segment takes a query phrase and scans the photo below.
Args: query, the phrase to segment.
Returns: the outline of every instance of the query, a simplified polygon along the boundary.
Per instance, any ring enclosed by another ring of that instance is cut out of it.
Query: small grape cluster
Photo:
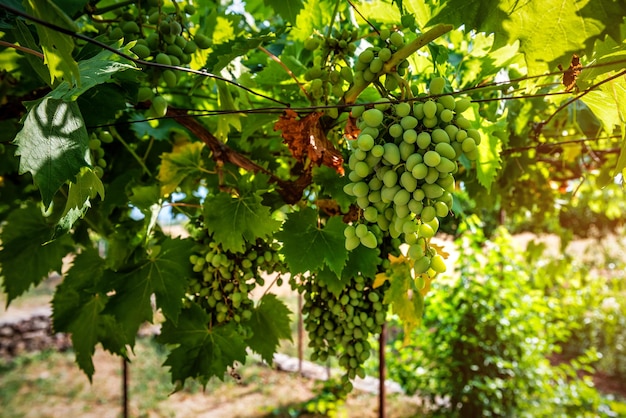
[[[338,98],[342,97],[345,91],[353,83],[353,73],[347,58],[353,54],[356,50],[357,31],[349,31],[345,29],[339,31],[334,31],[331,37],[312,36],[305,41],[305,48],[312,51],[320,49],[320,53],[314,57],[313,64],[305,73],[305,80],[309,82],[308,91],[313,99],[324,102],[331,94]],[[333,118],[338,117],[338,110],[330,107],[326,112]]]
[[[253,244],[248,244],[244,252],[238,253],[224,250],[220,244],[212,239],[203,229],[196,229],[193,234],[198,243],[189,259],[197,275],[192,278],[189,289],[189,297],[197,302],[212,315],[212,325],[218,325],[232,321],[239,323],[249,320],[252,314],[253,302],[249,294],[257,285],[262,286],[266,283],[262,276],[263,272],[272,272],[285,273],[285,268],[278,254],[279,247],[278,243],[269,244],[260,240]],[[276,284],[282,284],[280,277]]]
[[[305,315],[305,327],[309,336],[309,346],[314,350],[311,356],[312,361],[325,361],[331,356],[338,356],[339,365],[346,370],[346,374],[341,377],[345,393],[351,392],[352,386],[350,380],[357,376],[364,377],[363,363],[370,357],[371,349],[368,339],[371,334],[379,334],[385,321],[385,314],[387,307],[383,302],[383,292],[380,288],[374,289],[367,284],[363,276],[358,275],[345,285],[344,289],[338,294],[333,293],[322,280],[315,279],[306,281],[299,289],[304,295],[304,305],[302,311]]]
[[[383,29],[379,31],[378,42],[381,46],[372,46],[367,48],[359,54],[354,67],[354,84],[357,86],[363,86],[379,79],[384,72],[384,66],[391,58],[396,51],[404,46],[404,37],[402,33],[398,31],[391,32],[387,29]],[[386,73],[384,85],[387,91],[392,91],[399,87],[399,78],[404,75],[409,64],[407,60],[402,60],[396,67],[394,72]]]
[[[405,243],[409,245],[408,256],[415,261],[414,268],[416,275],[428,272],[432,275],[446,270],[443,260],[428,244],[439,228],[439,219],[449,215],[452,205],[452,193],[455,187],[454,175],[458,170],[457,160],[464,154],[469,160],[477,159],[477,146],[481,140],[479,132],[470,127],[470,122],[461,115],[471,104],[467,99],[456,100],[450,95],[443,95],[445,80],[438,76],[430,82],[430,94],[438,97],[413,103],[382,104],[367,110],[362,107],[352,108],[353,116],[359,118],[357,124],[361,130],[353,146],[348,162],[350,182],[343,188],[347,194],[356,197],[356,203],[362,211],[361,223],[347,226],[345,230],[346,248],[350,251],[360,245],[374,247],[380,244],[381,231],[393,238],[403,237]]]
[[[125,43],[132,41],[137,42],[131,49],[140,59],[154,62],[165,65],[172,65],[176,66],[189,64],[194,53],[201,49],[211,48],[211,40],[198,32],[192,37],[189,30],[189,17],[197,12],[192,4],[185,4],[182,8],[174,1],[175,10],[168,13],[163,6],[163,0],[148,0],[141,9],[131,6],[119,12],[117,18],[108,28],[107,37],[112,41],[123,39]],[[146,68],[146,72],[150,77],[150,87],[145,86],[140,88],[138,92],[138,101],[143,102],[151,100],[150,115],[156,117],[163,117],[167,110],[167,101],[160,95],[155,95],[154,88],[162,84],[170,88],[177,86],[178,80],[178,75],[173,69],[151,68]]]
[[[94,167],[94,173],[99,177],[97,178],[102,178],[104,172],[104,168],[106,168],[107,164],[106,160],[104,159],[105,153],[102,147],[102,143],[111,143],[113,140],[113,135],[108,131],[104,130],[100,130],[97,132],[93,132],[90,137],[88,145]]]

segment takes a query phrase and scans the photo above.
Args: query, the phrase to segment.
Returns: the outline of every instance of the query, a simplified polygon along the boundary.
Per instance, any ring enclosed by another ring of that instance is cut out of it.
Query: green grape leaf
[[[243,115],[235,113],[225,114],[218,117],[216,136],[223,141],[227,140],[230,129],[231,126],[241,133],[242,128],[241,119]],[[217,80],[216,83],[218,90],[218,105],[221,110],[235,111],[238,110],[236,103],[227,84],[221,80]]]
[[[293,38],[298,41],[304,41],[316,31],[324,30],[331,22],[332,17],[333,3],[325,0],[305,0],[304,5],[297,17],[295,25],[290,33]]]
[[[466,29],[476,29],[481,32],[495,33],[496,39],[495,48],[520,40],[520,52],[524,53],[530,74],[539,74],[556,68],[559,63],[567,67],[573,54],[578,54],[582,51],[591,52],[595,40],[607,34],[616,39],[620,39],[619,28],[626,11],[621,3],[610,0],[585,1],[565,4],[559,0],[548,0],[521,4],[515,0],[500,1],[496,0],[452,0],[445,2],[428,24],[433,25],[437,23],[450,23],[457,26],[464,25]]]
[[[167,196],[174,192],[180,183],[188,177],[200,174],[203,170],[204,165],[202,155],[202,151],[204,148],[204,142],[185,142],[184,144],[175,147],[172,152],[161,154],[161,164],[157,178],[161,183],[161,187],[160,192],[162,196]]]
[[[293,24],[296,23],[296,19],[299,13],[303,7],[302,0],[264,0],[264,3],[274,9],[275,13],[279,15],[286,21]]]
[[[87,166],[86,156],[88,151],[88,134],[78,106],[74,101],[70,103],[49,97],[45,97],[41,100],[30,104],[30,108],[21,130],[16,136],[14,142],[18,147],[16,153],[20,158],[19,174],[23,174],[27,172],[31,172],[35,184],[40,190],[45,207],[49,206],[56,191],[67,181],[73,181],[83,166]]]
[[[76,83],[80,84],[80,76],[77,62],[73,58],[72,54],[74,47],[73,39],[69,36],[41,25],[37,25],[37,30],[44,55],[44,62],[48,67],[50,75],[51,84],[55,84],[55,80],[64,80],[73,84]],[[42,20],[73,31],[77,29],[70,18],[51,0],[25,0],[24,3],[28,13]]]
[[[7,296],[7,306],[14,299],[29,289],[31,285],[37,285],[53,271],[60,272],[62,267],[62,258],[73,250],[73,244],[69,236],[50,242],[53,231],[52,227],[43,216],[40,208],[34,205],[30,205],[12,211],[5,220],[0,233],[0,241],[3,247],[0,253],[0,269],[3,277],[2,286]]]
[[[371,249],[359,244],[357,248],[349,252],[349,257],[342,273],[342,279],[350,278],[360,274],[367,278],[373,279],[376,275],[378,271],[378,267],[382,262],[377,249]]]
[[[92,88],[78,97],[77,101],[85,122],[86,126],[104,125],[114,120],[119,112],[127,106],[127,101],[123,91],[118,84],[113,83],[103,83]]]
[[[140,325],[146,321],[151,322],[153,317],[151,302],[151,294],[156,295],[156,306],[161,309],[165,317],[171,322],[176,323],[183,304],[183,299],[191,272],[191,264],[188,259],[193,244],[190,240],[171,239],[167,238],[157,247],[153,247],[152,252],[147,259],[128,271],[116,273],[109,271],[105,272],[105,280],[114,283],[115,293],[110,299],[104,313],[114,315],[123,330],[123,335],[127,341],[134,343],[136,334]]]
[[[316,273],[315,279],[324,284],[329,291],[337,297],[339,296],[346,286],[346,285],[350,283],[350,277],[345,277],[341,278],[335,273],[331,271],[328,267],[324,266],[324,267]]]
[[[77,177],[75,183],[70,183],[66,206],[62,215],[55,228],[53,239],[57,238],[70,230],[77,220],[82,218],[91,206],[90,201],[98,195],[103,199],[105,194],[104,185],[90,167],[83,167]]]
[[[272,363],[274,355],[281,339],[291,340],[290,316],[291,312],[284,303],[273,294],[267,294],[262,297],[253,311],[252,316],[248,324],[252,328],[253,334],[250,338],[246,340],[250,348],[261,356],[268,364]]]
[[[119,62],[120,56],[107,50],[104,50],[93,57],[79,62],[78,67],[81,82],[78,87],[66,80],[59,85],[51,92],[47,95],[55,99],[62,99],[66,101],[74,101],[81,95],[90,89],[98,85],[109,81],[114,74],[120,71],[133,70],[140,70],[129,63]],[[120,52],[131,54],[130,47],[128,43]]]
[[[177,325],[167,320],[163,325],[161,333],[156,339],[161,343],[178,345],[169,355],[164,365],[170,366],[173,383],[181,390],[186,378],[195,378],[206,384],[210,378],[214,376],[223,380],[227,368],[237,362],[245,363],[246,355],[246,345],[241,336],[236,331],[235,323],[230,323],[224,326],[209,328],[210,317],[198,304],[191,303],[189,307],[182,310]]]
[[[245,55],[251,51],[254,51],[263,44],[270,44],[275,42],[280,33],[275,34],[265,30],[251,37],[246,37],[240,36],[222,43],[215,45],[207,58],[206,67],[211,69],[212,73],[218,73],[225,68],[236,58]]]
[[[343,190],[344,185],[350,182],[347,176],[340,176],[335,169],[323,165],[315,168],[313,171],[313,181],[317,184],[323,187],[323,191],[334,199],[341,208],[343,212],[347,212],[350,206],[353,202],[353,198],[347,195]]]
[[[281,223],[271,217],[270,208],[262,205],[262,199],[258,194],[242,192],[241,196],[236,197],[224,192],[222,192],[214,196],[208,196],[205,201],[204,206],[205,225],[216,241],[221,243],[225,251],[240,252],[244,251],[246,241],[254,243],[259,238],[268,240],[279,227]]]
[[[92,359],[97,342],[101,342],[104,347],[111,352],[126,356],[126,341],[121,339],[121,333],[113,316],[102,314],[108,299],[107,292],[109,288],[106,282],[101,281],[105,267],[105,260],[101,258],[95,248],[86,248],[74,258],[73,263],[61,284],[57,287],[52,301],[53,315],[53,325],[55,332],[62,332],[71,333],[73,349],[79,366],[91,380],[94,372],[94,365]]]
[[[478,130],[482,138],[481,142],[478,146],[478,157],[476,163],[476,173],[478,181],[485,189],[490,190],[492,184],[496,177],[498,172],[502,167],[502,161],[500,155],[504,145],[502,137],[507,138],[505,133],[508,132],[506,117],[508,112],[506,110],[496,122],[491,122],[481,117],[477,106],[473,106],[463,114],[472,122],[472,127]]]
[[[28,27],[22,19],[17,19],[15,28],[13,31],[17,41],[23,46],[28,48],[34,51],[41,52],[41,50]],[[42,81],[51,86],[50,79],[50,74],[44,63],[37,56],[30,54],[25,54],[24,56],[28,63]]]
[[[423,295],[414,288],[408,263],[393,263],[386,275],[390,284],[389,288],[385,291],[384,299],[384,303],[390,304],[392,310],[402,321],[405,334],[407,337],[411,335],[411,331],[421,323],[421,318],[423,314]]]
[[[337,216],[329,218],[324,228],[319,226],[317,212],[311,208],[306,208],[290,214],[281,231],[275,235],[283,242],[282,252],[292,274],[317,271],[326,265],[337,275],[341,275],[349,254],[345,248],[345,238],[343,234],[345,226],[341,218]]]

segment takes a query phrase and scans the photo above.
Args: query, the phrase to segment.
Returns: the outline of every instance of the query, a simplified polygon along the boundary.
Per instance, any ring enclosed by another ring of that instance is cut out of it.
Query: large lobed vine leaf
[[[156,295],[156,306],[161,309],[165,317],[172,323],[176,323],[183,304],[183,299],[188,283],[188,279],[191,275],[191,264],[187,261],[193,244],[190,240],[166,239],[157,247],[153,247],[152,252],[147,259],[125,272],[106,271],[104,279],[112,284],[116,292],[110,299],[103,313],[114,315],[121,328],[125,340],[133,344],[138,330],[141,324],[146,321],[152,322],[153,314],[151,302],[151,295]]]
[[[228,193],[222,192],[214,196],[207,197],[204,206],[205,225],[216,241],[221,242],[225,251],[243,252],[246,242],[254,242],[258,239],[269,239],[279,227],[281,223],[271,217],[270,208],[262,204],[262,198],[256,193],[243,193],[239,196],[233,196]]]
[[[475,29],[496,35],[495,47],[499,47],[520,40],[520,51],[525,55],[530,74],[537,74],[556,69],[557,64],[568,65],[572,54],[590,53],[595,40],[607,34],[619,40],[619,28],[626,13],[626,7],[624,1],[604,0],[586,0],[574,2],[564,2],[560,0],[553,0],[521,2],[514,0],[451,0],[446,2],[428,24],[449,23],[459,26],[464,25],[466,29]]]
[[[108,300],[107,292],[110,288],[102,280],[105,262],[98,254],[96,249],[87,248],[75,257],[73,264],[62,282],[57,288],[52,301],[53,313],[53,324],[55,332],[62,332],[71,333],[72,344],[78,366],[83,370],[90,380],[95,370],[92,358],[97,343],[101,342],[104,347],[112,352],[125,355],[125,344],[115,319],[112,315],[106,315],[102,313]]]
[[[345,226],[341,218],[337,216],[329,218],[324,227],[319,225],[317,211],[311,208],[305,208],[297,212],[290,214],[281,231],[276,234],[277,238],[283,242],[282,252],[292,274],[296,274],[316,271],[328,266],[336,275],[340,275],[348,258],[348,253],[345,247],[345,238],[343,234]]]
[[[19,174],[23,174],[27,172],[31,172],[35,184],[39,188],[45,207],[49,206],[56,191],[67,181],[74,181],[82,166],[87,166],[86,155],[88,148],[88,134],[78,106],[75,102],[68,102],[50,97],[45,97],[41,100],[30,104],[30,108],[21,131],[17,134],[14,141],[17,146],[16,155],[20,156]]]
[[[252,329],[252,336],[246,341],[251,349],[261,355],[264,361],[271,364],[275,353],[281,339],[291,340],[290,316],[291,312],[283,302],[278,299],[276,295],[272,294],[267,294],[262,297],[253,311],[252,316],[248,324]]]
[[[0,238],[2,249],[0,253],[0,271],[3,277],[2,286],[7,295],[7,306],[14,299],[29,289],[31,285],[37,285],[53,271],[61,272],[63,257],[74,249],[68,236],[54,241],[50,241],[53,233],[53,227],[44,217],[40,208],[34,205],[29,205],[22,208],[17,209],[10,213],[1,229]]]
[[[331,23],[333,4],[325,0],[305,0],[304,6],[296,18],[296,23],[291,32],[291,36],[296,40],[303,41],[313,34],[316,31],[323,31],[325,27]]]
[[[178,389],[182,388],[187,378],[195,378],[206,384],[211,377],[223,378],[227,368],[237,362],[244,363],[246,358],[246,344],[242,337],[238,334],[234,323],[213,328],[209,327],[210,317],[198,304],[192,303],[182,310],[177,324],[166,321],[158,338],[161,343],[178,345],[171,351],[164,365],[171,367],[172,381]]]

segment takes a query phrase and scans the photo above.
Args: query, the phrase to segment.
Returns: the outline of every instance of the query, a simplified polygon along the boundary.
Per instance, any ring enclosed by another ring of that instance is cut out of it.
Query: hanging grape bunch
[[[191,280],[188,293],[190,298],[202,306],[212,317],[212,326],[219,325],[232,321],[239,323],[249,320],[252,314],[253,302],[249,293],[257,286],[262,286],[266,283],[262,276],[263,272],[275,272],[284,273],[285,269],[279,257],[277,243],[268,243],[260,240],[253,244],[248,243],[244,251],[236,253],[224,250],[221,245],[208,235],[205,229],[199,228],[191,231],[197,243],[189,259],[193,266],[193,271],[197,273]],[[282,280],[278,278],[279,286]]]
[[[331,356],[338,356],[339,365],[347,371],[342,377],[342,383],[345,394],[352,390],[351,379],[365,376],[363,364],[369,357],[371,353],[371,348],[368,340],[370,335],[379,334],[385,321],[386,305],[382,303],[384,294],[380,288],[374,289],[368,285],[363,277],[359,275],[346,284],[343,289],[338,295],[329,290],[323,280],[306,280],[301,290],[304,295],[304,304],[302,312],[306,314],[305,325],[310,340],[309,345],[313,350],[311,360],[325,361]]]
[[[470,122],[461,115],[471,105],[467,99],[455,100],[451,95],[443,95],[445,82],[443,78],[438,77],[431,80],[430,89],[431,98],[411,104],[407,102],[381,105],[365,110],[360,105],[353,108],[353,116],[358,118],[357,124],[361,130],[352,148],[348,162],[350,183],[345,186],[344,192],[356,198],[356,203],[362,211],[362,220],[345,228],[346,248],[351,251],[359,245],[374,248],[381,244],[380,231],[409,245],[408,257],[414,261],[414,270],[417,276],[428,272],[430,276],[446,270],[443,258],[430,247],[429,242],[439,229],[439,219],[449,215],[452,205],[452,195],[455,185],[454,174],[458,171],[458,159],[464,154],[469,160],[477,159],[477,147],[481,139],[478,131],[470,127]]]
[[[188,17],[196,13],[195,7],[190,4],[180,5],[173,1],[174,9],[164,7],[163,0],[152,0],[141,3],[142,8],[132,5],[117,13],[116,19],[106,28],[108,39],[112,41],[123,40],[124,43],[135,42],[131,50],[140,59],[166,65],[180,66],[190,64],[193,54],[202,49],[208,49],[211,45],[211,41],[205,36],[197,31],[193,37]],[[150,116],[157,117],[163,117],[167,110],[167,101],[163,96],[156,93],[159,86],[174,87],[179,83],[179,73],[171,69],[147,67],[143,69],[148,77],[149,86],[144,86],[139,89],[137,98],[139,102],[151,100]]]

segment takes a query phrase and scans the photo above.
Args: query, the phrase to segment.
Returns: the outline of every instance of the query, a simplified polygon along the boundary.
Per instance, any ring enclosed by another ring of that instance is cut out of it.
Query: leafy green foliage
[[[55,329],[72,334],[78,364],[90,378],[95,371],[91,358],[97,345],[123,357],[134,344],[137,331],[145,321],[162,320],[161,342],[171,350],[166,364],[178,389],[191,377],[205,383],[245,359],[249,348],[270,362],[281,339],[289,338],[289,311],[276,295],[259,296],[251,289],[265,285],[266,273],[292,273],[291,285],[309,296],[314,343],[323,357],[336,356],[348,372],[340,386],[347,391],[371,350],[366,340],[384,324],[387,302],[408,331],[419,324],[433,277],[446,268],[438,249],[416,240],[412,254],[428,251],[427,264],[404,263],[399,240],[418,237],[410,225],[419,222],[426,235],[419,202],[433,203],[445,183],[445,193],[428,228],[460,232],[459,221],[477,213],[492,228],[504,218],[509,227],[583,234],[596,222],[604,232],[624,221],[622,192],[614,179],[625,166],[623,65],[625,28],[623,3],[605,0],[562,6],[559,2],[471,1],[426,2],[410,1],[251,0],[244,2],[155,1],[90,3],[86,1],[9,1],[0,3],[0,63],[0,216],[2,220],[0,260],[4,289],[10,301],[62,266],[61,259],[70,252],[75,258],[53,300]],[[496,357],[504,360],[500,371],[534,379],[541,374],[531,363],[545,347],[529,347],[523,338],[540,331],[537,318],[526,314],[530,305],[541,319],[551,318],[530,289],[513,281],[530,275],[510,254],[489,259],[484,272],[471,255],[459,264],[474,276],[503,281],[502,301],[494,295],[497,289],[465,280],[463,289],[448,285],[437,289],[443,321],[465,326],[468,332],[440,336],[476,354],[478,369]],[[428,145],[415,145],[414,119],[428,120],[419,132],[431,135],[447,159],[441,167],[454,175],[440,181],[436,166],[428,168],[428,201],[417,192],[405,163],[423,161]],[[482,391],[473,407],[487,411],[485,394],[497,396],[493,408],[510,409],[511,382],[486,366],[489,381],[458,372]],[[528,355],[514,368],[507,353],[489,351],[479,341],[502,337]],[[366,140],[354,142],[364,132],[372,138],[383,138],[388,151],[377,157]],[[35,22],[33,17],[81,34],[77,39]],[[355,232],[366,217],[386,228]],[[448,357],[462,356],[429,337],[423,337]],[[500,272],[493,266],[509,261],[523,273]],[[400,125],[408,138],[390,123],[373,124],[381,113]],[[492,313],[523,312],[506,324]],[[565,380],[572,369],[546,375],[552,381]],[[424,103],[442,119],[421,118]],[[144,62],[131,62],[101,44],[130,56],[140,56]],[[466,305],[450,308],[444,296],[453,296]],[[376,165],[383,179],[374,179],[368,169]],[[359,247],[348,250],[346,230]],[[436,320],[426,309],[425,323],[435,326]],[[577,386],[568,386],[563,395],[569,400]],[[464,117],[450,113],[452,99]],[[477,327],[462,321],[487,318]],[[403,189],[398,198],[394,173]],[[334,342],[341,330],[343,349]],[[337,329],[329,328],[330,309]],[[356,183],[359,196],[347,193]],[[563,72],[537,77],[560,67]]]
[[[254,331],[252,336],[246,341],[252,350],[260,354],[264,361],[271,364],[273,360],[273,355],[276,351],[280,339],[291,339],[291,331],[289,317],[290,312],[283,302],[278,299],[274,294],[266,294],[261,298],[250,319],[250,325]]]
[[[327,265],[336,275],[340,275],[348,257],[348,253],[345,249],[343,231],[344,225],[340,218],[336,217],[329,218],[325,226],[321,227],[318,223],[318,219],[316,211],[312,207],[290,214],[281,231],[275,235],[284,242],[283,252],[287,264],[292,274],[303,273],[309,271],[316,271]]]
[[[37,285],[53,271],[61,272],[62,258],[72,250],[72,241],[67,237],[51,241],[53,228],[44,217],[40,208],[31,204],[23,208],[16,209],[8,216],[0,234],[0,239],[3,247],[0,253],[0,265],[2,266],[3,288],[8,297],[7,304],[29,289],[31,285]]]
[[[20,156],[20,174],[31,172],[34,182],[39,188],[46,208],[51,202],[53,195],[65,182],[74,180],[81,167],[88,165],[85,156],[88,146],[88,135],[79,109],[75,102],[68,102],[50,97],[46,97],[42,100],[31,104],[23,129],[19,132],[14,141],[18,147],[16,154]]]
[[[236,361],[244,363],[246,355],[244,339],[236,331],[234,324],[230,324],[214,328],[209,327],[209,319],[206,313],[197,305],[193,303],[188,307],[184,308],[181,312],[178,324],[166,323],[163,328],[158,340],[163,343],[178,345],[170,354],[164,365],[172,367],[172,382],[181,388],[187,378],[197,378],[205,384],[211,376],[222,378],[228,367]]]

